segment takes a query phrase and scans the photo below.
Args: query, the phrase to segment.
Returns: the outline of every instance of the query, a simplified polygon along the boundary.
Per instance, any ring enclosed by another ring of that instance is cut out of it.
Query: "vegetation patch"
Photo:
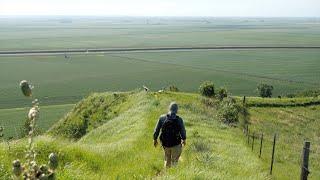
[[[129,94],[127,93],[110,93],[108,94],[92,94],[87,98],[79,102],[73,109],[73,110],[57,123],[49,132],[51,134],[64,136],[68,138],[78,139],[85,135],[85,134],[98,127],[109,120],[117,116],[118,116],[119,112],[122,108],[118,105],[123,105],[127,98]]]

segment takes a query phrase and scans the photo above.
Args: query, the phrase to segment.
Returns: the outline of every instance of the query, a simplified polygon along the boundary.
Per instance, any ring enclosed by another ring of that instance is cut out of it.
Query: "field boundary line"
[[[41,55],[71,53],[92,53],[115,52],[131,52],[160,51],[182,51],[205,50],[248,50],[253,49],[251,50],[260,49],[320,49],[320,46],[200,46],[198,47],[161,47],[139,48],[89,48],[85,49],[83,48],[77,49],[67,48],[63,49],[41,50],[4,50],[0,51],[0,55]]]

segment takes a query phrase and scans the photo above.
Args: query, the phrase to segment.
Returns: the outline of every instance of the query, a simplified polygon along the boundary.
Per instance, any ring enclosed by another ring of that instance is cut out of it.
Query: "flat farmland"
[[[4,132],[4,137],[5,139],[9,138],[13,138],[16,139],[22,136],[21,131],[24,127],[25,121],[26,121],[29,108],[12,108],[10,109],[0,109],[0,125],[5,128],[4,129],[3,134]],[[72,109],[73,105],[71,104],[66,104],[64,105],[57,105],[45,106],[41,106],[41,111],[40,118],[37,123],[37,131],[38,133],[42,133],[46,131],[56,122],[61,118],[69,111]]]
[[[85,48],[128,48],[173,47],[177,46],[181,47],[214,46],[286,46],[320,46],[320,22],[319,18],[212,18],[208,17],[198,18],[155,18],[129,18],[123,17],[119,18],[97,17],[45,17],[39,18],[29,17],[21,18],[0,18],[0,51],[9,50],[60,49]]]
[[[205,80],[212,80],[217,87],[224,86],[234,95],[256,95],[255,89],[258,83],[265,82],[274,85],[274,95],[283,95],[307,89],[320,88],[320,52],[316,50],[270,50],[213,50],[165,52],[146,52],[85,54],[71,55],[67,59],[63,55],[41,56],[24,56],[0,57],[0,108],[9,108],[30,106],[30,99],[23,97],[18,86],[20,80],[27,79],[35,86],[34,94],[43,105],[74,103],[93,92],[118,91],[124,91],[136,89],[145,85],[155,91],[172,84],[176,85],[180,90],[190,92],[197,92],[200,83]]]

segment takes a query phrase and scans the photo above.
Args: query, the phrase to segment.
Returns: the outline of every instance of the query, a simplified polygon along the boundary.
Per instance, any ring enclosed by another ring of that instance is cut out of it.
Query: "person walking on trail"
[[[177,115],[178,111],[178,104],[174,102],[172,102],[169,107],[169,111],[167,114],[161,115],[155,128],[153,136],[154,142],[154,146],[157,147],[158,143],[158,137],[161,129],[160,139],[161,143],[161,144],[164,150],[165,160],[165,167],[170,167],[176,165],[182,152],[182,145],[185,146],[186,144],[186,132],[184,124],[182,118],[181,118]]]

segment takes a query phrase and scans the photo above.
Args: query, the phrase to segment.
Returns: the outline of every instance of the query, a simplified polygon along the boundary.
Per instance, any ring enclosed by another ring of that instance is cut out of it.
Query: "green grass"
[[[304,139],[311,140],[310,167],[310,179],[319,179],[320,175],[319,136],[319,106],[297,107],[250,107],[251,120],[250,125],[250,131],[258,134],[263,132],[265,139],[261,159],[258,158],[258,143],[256,143],[253,153],[251,147],[246,144],[246,138],[239,128],[229,127],[219,122],[216,117],[216,108],[204,106],[199,95],[190,93],[148,93],[135,91],[127,93],[116,93],[122,97],[118,102],[113,93],[95,93],[80,102],[63,118],[51,128],[48,134],[37,137],[36,148],[39,153],[37,158],[41,163],[45,162],[49,153],[53,151],[59,153],[60,161],[58,172],[58,177],[62,179],[113,179],[117,178],[124,179],[130,178],[183,179],[292,179],[299,177],[300,169],[300,157]],[[172,101],[176,101],[180,106],[179,114],[184,120],[186,126],[188,139],[178,167],[167,170],[163,170],[163,153],[161,149],[152,147],[152,132],[159,116],[167,111],[167,106]],[[10,143],[12,151],[8,151],[6,144],[0,144],[0,156],[3,160],[3,167],[0,171],[0,176],[8,173],[13,159],[17,157],[22,158],[26,140],[22,139]],[[72,138],[66,139],[65,132],[75,128],[68,125],[74,123],[78,124],[80,118],[85,115],[89,118],[85,134],[77,139]],[[278,135],[273,175],[269,176],[272,136],[275,131]],[[286,99],[264,99],[249,97],[257,102],[269,101],[276,104],[286,103]],[[293,98],[296,102],[300,102],[302,98]]]
[[[320,169],[320,147],[320,131],[319,133],[320,106],[309,106],[307,107],[300,107],[264,108],[260,108],[258,107],[250,108],[251,118],[251,124],[248,129],[257,134],[263,133],[266,140],[264,145],[262,157],[266,167],[270,164],[271,152],[271,146],[274,132],[278,134],[278,140],[277,138],[274,172],[274,177],[277,179],[296,179],[300,174],[300,168],[301,156],[304,140],[307,140],[311,142],[311,148],[309,164],[309,168],[311,172],[310,179],[319,179],[320,175],[319,167]],[[256,143],[255,154],[258,154],[258,143]]]
[[[246,103],[248,107],[300,107],[305,107],[313,105],[319,105],[320,103],[320,97],[306,97],[286,98],[270,98],[252,97],[246,97]],[[243,97],[236,97],[237,102],[242,103],[243,103]]]
[[[38,137],[36,141],[36,148],[39,153],[38,158],[39,162],[45,162],[50,151],[59,152],[60,164],[58,171],[58,178],[63,179],[113,179],[117,178],[124,179],[132,178],[183,179],[206,179],[210,178],[219,179],[266,179],[271,178],[263,166],[263,162],[248,150],[243,141],[243,136],[239,136],[240,130],[228,127],[215,120],[215,110],[204,106],[201,102],[199,95],[183,93],[147,93],[141,92],[132,94],[122,103],[121,113],[98,127],[91,129],[87,134],[77,141],[72,141],[65,139],[61,139],[59,135]],[[174,100],[180,104],[180,114],[184,119],[186,126],[188,137],[187,145],[183,150],[182,158],[178,167],[170,169],[166,171],[163,168],[163,153],[160,147],[154,148],[152,144],[152,132],[160,114],[166,113],[168,104]],[[0,150],[0,155],[3,159],[4,167],[0,173],[4,174],[9,171],[11,162],[16,156],[22,158],[25,140],[23,139],[12,143],[13,152],[9,153],[4,144]],[[95,94],[84,102],[90,104],[91,99],[100,99],[104,97],[112,96],[112,94]],[[55,128],[64,128],[62,123],[59,124]],[[110,108],[112,109],[117,107],[117,105]],[[69,121],[75,120],[70,117]],[[73,117],[72,112],[69,116]],[[103,106],[104,102],[100,104]]]
[[[320,74],[318,58],[320,54],[317,50],[299,50],[295,51],[289,50],[243,50],[239,51],[214,51],[138,53],[105,54],[89,55],[73,55],[69,61],[62,56],[54,56],[0,57],[0,80],[3,84],[0,88],[0,108],[8,108],[28,106],[30,101],[20,95],[18,84],[22,79],[27,79],[35,86],[34,93],[43,105],[75,103],[91,92],[118,91],[126,91],[145,85],[156,91],[171,84],[176,85],[181,91],[197,92],[201,82],[205,80],[212,80],[217,87],[224,86],[234,95],[256,95],[255,89],[258,83],[265,82],[274,86],[274,96],[283,95],[307,89],[319,88]]]
[[[8,138],[11,137],[15,138],[19,138],[21,134],[21,128],[23,128],[28,113],[30,108],[14,108],[10,109],[0,109],[0,126],[4,126],[4,138]],[[64,105],[41,106],[40,120],[37,124],[38,133],[39,132],[44,132],[46,131],[61,118],[74,106],[70,104],[69,104]]]

